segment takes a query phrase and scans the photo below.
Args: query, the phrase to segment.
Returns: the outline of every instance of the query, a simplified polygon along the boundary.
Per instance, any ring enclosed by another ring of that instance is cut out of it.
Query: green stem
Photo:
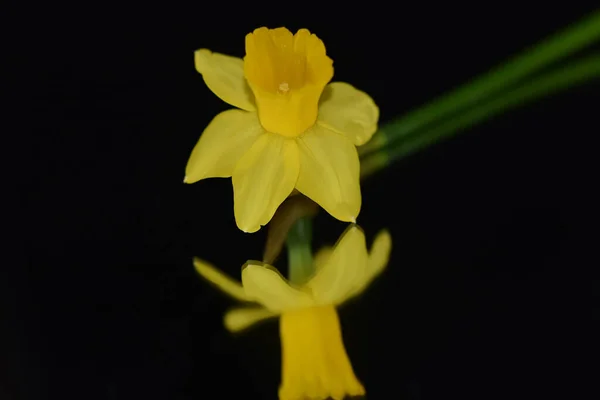
[[[594,12],[582,21],[552,36],[531,49],[528,49],[505,64],[495,68],[482,76],[435,100],[383,126],[365,146],[359,147],[359,154],[365,155],[383,147],[389,142],[399,139],[461,109],[477,103],[497,91],[503,89],[548,65],[577,51],[592,43],[600,37],[600,10]]]
[[[312,234],[312,221],[310,217],[304,217],[297,220],[288,232],[286,243],[288,251],[288,255],[289,273],[288,278],[291,283],[298,285],[305,283],[308,278],[314,273],[313,264],[313,260],[311,244]]]
[[[600,76],[600,55],[593,55],[568,66],[544,75],[487,103],[472,109],[431,129],[407,138],[396,145],[391,145],[367,157],[361,161],[361,177],[364,178],[394,162],[441,139],[447,138],[461,130],[465,129],[508,109],[525,104],[541,97]]]

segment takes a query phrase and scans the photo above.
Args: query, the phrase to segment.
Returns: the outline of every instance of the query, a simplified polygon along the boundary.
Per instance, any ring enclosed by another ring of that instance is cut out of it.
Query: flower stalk
[[[288,280],[293,284],[299,286],[303,284],[314,274],[312,250],[311,246],[312,236],[312,221],[311,217],[302,217],[295,222],[288,233],[286,242],[288,253]]]

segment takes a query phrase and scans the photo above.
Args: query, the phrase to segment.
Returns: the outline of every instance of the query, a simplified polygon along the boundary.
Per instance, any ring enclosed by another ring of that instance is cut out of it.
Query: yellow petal
[[[361,209],[361,194],[359,180],[359,159],[355,146],[344,136],[316,125],[297,140],[300,153],[300,171],[296,187],[299,191],[317,203],[331,215],[339,220],[354,223]]]
[[[197,272],[204,278],[216,286],[225,293],[238,300],[243,301],[251,301],[246,295],[245,291],[240,283],[234,280],[223,273],[207,262],[198,258],[194,258],[194,265]]]
[[[374,276],[382,272],[383,269],[387,266],[391,252],[392,240],[389,231],[385,230],[379,232],[374,241],[371,247],[371,250],[369,255],[368,268],[369,274]]]
[[[256,110],[253,94],[244,76],[243,60],[240,58],[233,57],[218,53],[214,53],[207,49],[200,49],[195,52],[195,62],[196,70],[201,73],[205,82],[208,87],[214,94],[227,103],[234,106],[247,111],[252,111]]]
[[[215,117],[203,132],[191,154],[186,167],[185,183],[193,183],[205,178],[218,177],[228,177],[232,176],[235,166],[240,159],[251,147],[263,131],[256,114],[235,109],[222,112]]]
[[[328,85],[325,89],[320,100],[318,120],[320,124],[322,124],[332,130],[345,135],[357,146],[363,145],[370,139],[377,129],[377,125],[379,117],[379,110],[372,98],[365,93],[355,88],[349,84],[341,82],[335,82]]]
[[[386,230],[379,232],[372,245],[368,260],[366,274],[363,280],[357,283],[358,284],[348,296],[348,298],[355,296],[363,292],[376,277],[384,270],[388,263],[390,256],[392,244],[391,234]]]
[[[253,308],[238,308],[230,310],[224,315],[224,326],[231,332],[238,332],[266,319],[279,315],[264,308],[255,307]]]
[[[298,151],[296,143],[292,140],[270,133],[263,133],[239,161],[233,173],[234,201],[234,210],[237,226],[243,231],[249,233],[255,232],[270,221],[278,207],[291,193],[297,180],[299,168]]]
[[[368,257],[365,238],[363,231],[356,225],[352,224],[342,235],[333,250],[327,262],[307,284],[312,291],[313,295],[319,304],[339,304],[346,300],[348,294],[352,292],[356,286],[360,284],[364,281],[367,268]]]
[[[307,399],[318,400],[330,399],[341,400],[350,396],[359,396],[365,394],[365,389],[355,375],[343,342],[339,318],[334,306],[323,306],[282,313],[280,320],[280,331],[282,351],[282,380],[279,391],[279,400],[303,400]]]
[[[333,251],[333,248],[329,246],[324,246],[314,255],[313,259],[314,261],[315,271],[318,271],[326,264],[330,257]]]
[[[294,288],[290,286],[277,270],[270,266],[258,262],[254,263],[248,262],[242,270],[242,283],[247,297],[261,304],[270,311],[277,312],[313,306],[314,302],[311,296],[307,293]]]

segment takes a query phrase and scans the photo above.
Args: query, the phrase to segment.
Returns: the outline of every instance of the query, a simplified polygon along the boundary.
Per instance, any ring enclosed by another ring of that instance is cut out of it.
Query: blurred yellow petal
[[[356,148],[351,141],[342,135],[316,125],[297,140],[300,153],[300,171],[296,187],[299,191],[317,203],[330,214],[339,220],[347,222],[355,222],[361,207],[361,194],[359,180],[359,160]]]
[[[298,153],[297,145],[294,141],[272,133],[263,133],[237,164],[233,174],[234,200],[234,212],[237,225],[243,232],[252,233],[258,231],[262,225],[266,225],[271,219],[279,206],[293,190],[297,180],[299,168]]]
[[[335,246],[327,262],[307,284],[311,290],[318,304],[339,304],[343,302],[354,289],[364,281],[366,274],[368,257],[365,238],[363,231],[356,225],[352,224],[342,235]]]
[[[205,178],[218,177],[231,177],[237,163],[264,131],[259,122],[256,114],[240,110],[233,109],[218,114],[205,129],[191,154],[186,167],[185,183],[193,183]]]
[[[389,260],[392,246],[392,240],[389,231],[385,230],[379,232],[374,241],[371,247],[368,263],[368,267],[369,275],[375,276],[382,272],[387,265]]]
[[[307,293],[299,290],[290,286],[277,270],[272,267],[265,264],[257,264],[247,263],[242,270],[242,284],[246,293],[246,296],[261,304],[270,311],[279,312],[286,310],[309,307],[314,304],[312,297]]]
[[[345,135],[357,146],[363,145],[370,139],[377,129],[377,125],[379,117],[379,110],[371,97],[364,92],[358,90],[349,84],[341,82],[333,82],[326,87],[320,100],[319,109],[318,122],[328,128],[337,132]]]
[[[330,398],[336,400],[341,400],[349,396],[360,396],[365,394],[365,389],[355,375],[349,358],[344,346],[340,323],[335,307],[331,306],[323,306],[282,313],[280,320],[280,331],[282,351],[282,381],[279,391],[279,400],[324,400]]]
[[[279,315],[261,307],[255,307],[253,308],[238,308],[230,310],[224,315],[224,326],[231,332],[238,332],[266,319]]]
[[[349,295],[348,297],[356,296],[364,291],[369,285],[386,267],[389,261],[392,245],[392,241],[390,233],[386,230],[379,232],[372,245],[368,258],[366,274],[363,280],[359,282],[359,283]]]
[[[324,246],[314,255],[313,259],[314,261],[315,271],[318,271],[326,264],[330,257],[333,251],[333,248],[329,246]]]
[[[216,286],[225,293],[234,298],[241,301],[251,301],[246,295],[245,291],[240,283],[234,280],[223,273],[207,262],[198,258],[194,258],[194,265],[197,272],[204,278]]]
[[[195,52],[195,66],[197,71],[202,75],[205,82],[209,89],[217,96],[227,103],[246,111],[256,111],[253,94],[244,76],[243,60],[240,58],[233,57],[218,53],[214,53],[207,49],[200,49]]]

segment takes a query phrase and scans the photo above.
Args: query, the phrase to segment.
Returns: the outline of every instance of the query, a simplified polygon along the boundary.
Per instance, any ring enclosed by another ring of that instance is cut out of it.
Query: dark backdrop
[[[307,27],[323,39],[335,66],[335,80],[347,81],[371,94],[380,107],[382,124],[452,89],[586,14],[589,10],[561,6],[495,8],[490,4],[460,8],[395,4],[375,6],[372,2],[335,7],[288,3],[261,8],[199,2],[194,6],[149,5],[134,11],[125,6],[75,6],[31,9],[19,34],[11,38],[28,54],[20,70],[24,78],[18,99],[25,107],[23,123],[35,126],[26,137],[26,165],[17,169],[27,208],[20,224],[26,239],[20,264],[5,266],[3,342],[0,381],[3,399],[148,399],[275,398],[279,379],[280,354],[277,323],[271,322],[234,338],[221,326],[222,313],[234,303],[198,278],[191,265],[192,256],[201,256],[235,276],[245,260],[260,258],[266,231],[250,235],[238,231],[233,220],[231,180],[219,178],[185,186],[182,182],[186,161],[203,128],[219,112],[229,107],[211,93],[193,67],[193,50],[203,47],[242,57],[245,34],[260,26]],[[577,390],[587,377],[573,372],[589,349],[582,344],[585,283],[577,268],[586,213],[581,189],[594,184],[592,171],[581,166],[591,132],[597,129],[598,85],[587,85],[507,113],[398,163],[363,183],[363,207],[359,220],[370,240],[384,226],[392,232],[394,248],[388,269],[363,297],[340,309],[346,346],[370,399],[532,399]],[[333,242],[346,226],[321,212],[316,222],[315,246]]]

